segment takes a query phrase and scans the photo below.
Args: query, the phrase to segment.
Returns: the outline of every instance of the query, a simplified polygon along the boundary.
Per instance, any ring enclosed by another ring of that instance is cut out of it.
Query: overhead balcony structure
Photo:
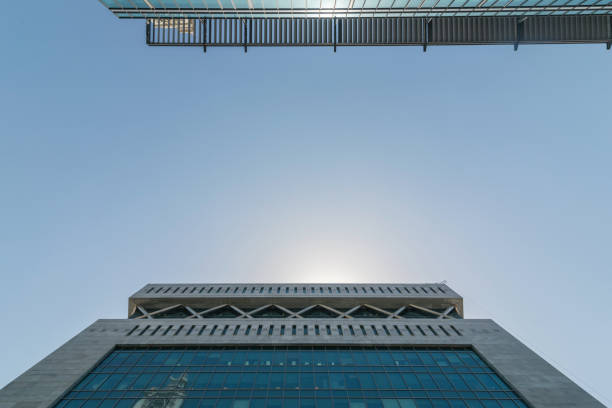
[[[315,0],[99,0],[119,18],[146,20],[146,43],[152,46],[182,46],[201,47],[205,52],[207,47],[224,46],[243,47],[246,52],[249,47],[272,46],[326,46],[334,48],[348,46],[388,46],[409,45],[424,47],[442,45],[497,44],[513,45],[515,51],[522,44],[602,43],[610,49],[612,45],[612,0]]]

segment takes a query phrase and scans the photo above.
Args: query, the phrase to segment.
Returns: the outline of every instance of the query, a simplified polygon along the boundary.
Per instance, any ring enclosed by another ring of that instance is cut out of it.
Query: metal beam
[[[203,34],[203,50],[205,54],[207,51],[207,20],[205,17],[203,20],[203,26],[201,27]]]
[[[409,305],[409,306],[415,309],[429,313],[433,315],[433,316],[440,317],[445,315],[442,313],[436,312],[430,309],[420,306],[412,304]]]
[[[526,19],[527,18],[524,18],[520,19],[516,19],[515,30],[515,36],[516,40],[514,44],[514,51],[518,51],[519,44],[522,39],[524,35],[524,23]]]
[[[610,17],[608,20],[608,41],[606,44],[606,48],[608,51],[611,47],[612,49],[612,16],[610,16]]]
[[[580,15],[596,15],[604,16],[612,11],[612,4],[572,5],[564,5],[532,6],[517,6],[509,7],[503,6],[487,7],[483,6],[467,7],[447,7],[443,8],[425,7],[389,8],[380,9],[376,8],[350,8],[343,9],[323,8],[317,9],[318,14],[324,18],[332,18],[340,16],[351,17],[359,17],[363,15],[371,15],[379,17],[404,16],[408,13],[429,18],[448,18],[440,17],[441,13],[452,15],[459,13],[474,14],[469,17],[475,18],[485,13],[502,13],[513,16],[524,16],[526,12],[539,17],[562,12],[578,13]],[[154,18],[158,15],[167,18],[182,18],[185,14],[211,17],[218,16],[227,18],[227,9],[197,8],[193,9],[177,8],[159,8],[153,9],[145,8],[108,8],[120,18]],[[313,13],[313,9],[303,8],[274,8],[275,13],[291,15],[295,18],[305,17]],[[231,11],[241,18],[246,18],[259,9],[237,8]]]

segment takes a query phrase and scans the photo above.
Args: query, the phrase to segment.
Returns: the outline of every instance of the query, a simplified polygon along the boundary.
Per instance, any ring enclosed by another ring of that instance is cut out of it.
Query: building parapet
[[[438,317],[442,318],[463,316],[463,299],[444,283],[414,284],[343,284],[339,283],[319,284],[299,284],[148,284],[130,297],[128,314],[133,318],[198,318],[235,317],[239,318],[272,317],[304,318],[318,312],[320,317],[341,318],[366,317],[394,318],[415,317],[420,313],[424,313],[426,317]]]

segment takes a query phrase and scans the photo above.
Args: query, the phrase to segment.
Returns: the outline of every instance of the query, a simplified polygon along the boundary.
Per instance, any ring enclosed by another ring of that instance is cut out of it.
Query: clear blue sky
[[[612,404],[610,325],[612,196],[612,132],[611,128],[612,54],[602,46],[522,46],[517,54],[510,46],[467,47],[405,48],[297,49],[212,49],[205,55],[198,49],[146,48],[143,22],[117,20],[95,0],[7,1],[0,16],[0,263],[1,285],[0,388],[98,318],[125,318],[128,296],[146,282],[268,282],[303,281],[412,282],[445,280],[465,297],[466,317],[491,317],[607,404]]]

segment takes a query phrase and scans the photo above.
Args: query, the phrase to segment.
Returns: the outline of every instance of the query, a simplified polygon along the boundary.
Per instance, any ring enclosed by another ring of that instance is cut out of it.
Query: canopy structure
[[[334,50],[339,46],[421,45],[425,51],[430,45],[513,44],[516,51],[520,43],[605,43],[609,50],[612,44],[612,0],[99,0],[119,18],[146,20],[146,37],[148,45],[202,46],[242,46],[246,49],[250,46],[333,46]]]
[[[326,17],[444,17],[467,16],[510,16],[612,14],[612,0],[101,0],[113,13],[122,18],[139,18],[178,17],[183,18],[216,17],[268,18],[273,17],[280,18],[303,17],[319,18]]]

